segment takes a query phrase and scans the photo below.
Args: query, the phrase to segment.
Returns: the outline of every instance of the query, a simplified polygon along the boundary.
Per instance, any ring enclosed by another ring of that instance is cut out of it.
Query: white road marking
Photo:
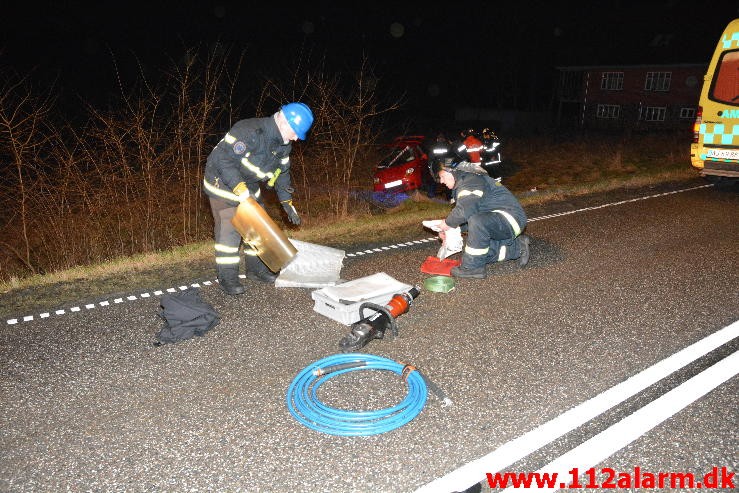
[[[493,473],[498,472],[624,401],[674,372],[739,336],[739,321],[737,321],[704,338],[592,398],[586,401],[532,430],[504,444],[492,452],[424,485],[415,492],[419,493],[461,491],[485,479],[487,472]]]
[[[568,472],[577,466],[584,473],[588,468],[593,467],[703,396],[739,373],[739,352],[735,352],[656,399],[625,418],[566,453],[537,471],[539,473],[557,473],[559,479],[568,483],[572,479]],[[541,491],[558,491],[560,487],[555,488],[529,488]],[[529,489],[509,487],[503,491],[510,493],[519,489]]]
[[[543,216],[529,219],[528,222],[532,222],[593,210],[625,204],[633,202],[655,198],[667,195],[675,194],[713,186],[712,184],[708,184],[699,186],[662,193],[611,203]],[[352,257],[379,252],[392,248],[396,248],[415,245],[438,240],[437,235],[420,240],[415,240],[388,246],[356,252],[348,253],[346,257]],[[20,318],[16,317],[5,321],[8,325],[17,324]],[[163,293],[163,290],[156,290],[153,294],[160,297]],[[175,288],[166,288],[166,292],[172,293],[177,292]],[[140,298],[149,298],[149,293],[140,294]],[[98,304],[101,306],[109,306],[109,302],[105,301]],[[65,310],[57,310],[55,314],[60,315],[65,313]],[[117,304],[122,302],[123,298],[118,298],[113,301]],[[204,285],[211,285],[213,281],[204,281]],[[130,296],[126,298],[130,300],[135,300],[136,296]],[[31,321],[33,318],[26,320],[28,316],[22,318],[23,321]],[[187,286],[180,286],[180,290],[186,290]],[[240,278],[245,278],[245,274],[240,274]],[[199,287],[196,283],[192,287]]]

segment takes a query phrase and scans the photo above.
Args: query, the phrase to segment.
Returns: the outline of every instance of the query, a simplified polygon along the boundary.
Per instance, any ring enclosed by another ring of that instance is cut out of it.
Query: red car
[[[387,152],[378,165],[374,177],[374,192],[403,192],[423,188],[423,176],[426,171],[428,156],[421,146],[426,137],[415,135],[398,137],[390,143],[385,145]]]

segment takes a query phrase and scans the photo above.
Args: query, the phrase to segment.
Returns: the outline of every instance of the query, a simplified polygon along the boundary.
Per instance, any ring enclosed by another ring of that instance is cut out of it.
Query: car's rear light
[[[693,143],[698,143],[699,139],[700,128],[702,123],[702,107],[698,106],[697,110],[696,117],[693,128]]]

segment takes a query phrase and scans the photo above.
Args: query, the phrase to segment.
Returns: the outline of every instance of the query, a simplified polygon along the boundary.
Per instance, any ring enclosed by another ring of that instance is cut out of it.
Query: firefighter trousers
[[[239,270],[240,260],[239,252],[242,241],[240,233],[236,230],[231,221],[236,212],[237,207],[220,198],[208,196],[214,221],[214,243],[216,266],[222,268],[232,266]],[[250,245],[244,244],[244,255],[254,258],[246,264],[254,271],[264,271],[269,269],[258,256],[255,250]],[[257,198],[257,202],[263,205],[259,194],[258,184],[255,189],[250,185],[250,193]]]
[[[491,211],[476,213],[468,219],[467,240],[462,258],[462,264],[465,268],[472,269],[483,267],[489,263],[516,259],[520,257],[521,253],[519,245],[516,239],[520,231],[516,231],[510,221],[516,221],[509,215],[507,216],[499,212]]]
[[[218,267],[234,266],[238,269],[240,258],[239,250],[242,239],[240,234],[234,227],[231,220],[234,216],[237,208],[223,199],[215,197],[209,197],[210,204],[214,222],[214,239],[215,259]]]

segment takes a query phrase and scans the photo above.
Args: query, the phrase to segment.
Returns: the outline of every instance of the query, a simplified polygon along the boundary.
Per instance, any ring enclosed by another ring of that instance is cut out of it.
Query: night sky
[[[355,71],[364,52],[388,91],[407,93],[408,110],[442,114],[455,106],[469,105],[498,108],[543,109],[550,103],[555,66],[613,64],[676,63],[707,63],[724,26],[739,15],[739,1],[646,1],[574,1],[444,2],[438,7],[425,2],[303,2],[301,6],[288,8],[286,2],[229,2],[206,0],[173,2],[5,2],[14,6],[3,6],[0,28],[0,66],[26,73],[33,71],[32,79],[45,84],[54,79],[61,101],[99,101],[115,88],[114,58],[122,76],[134,78],[139,64],[147,69],[167,66],[167,60],[180,58],[185,47],[210,46],[217,41],[246,52],[244,73],[274,73],[292,64],[302,51],[324,56],[332,72]]]

